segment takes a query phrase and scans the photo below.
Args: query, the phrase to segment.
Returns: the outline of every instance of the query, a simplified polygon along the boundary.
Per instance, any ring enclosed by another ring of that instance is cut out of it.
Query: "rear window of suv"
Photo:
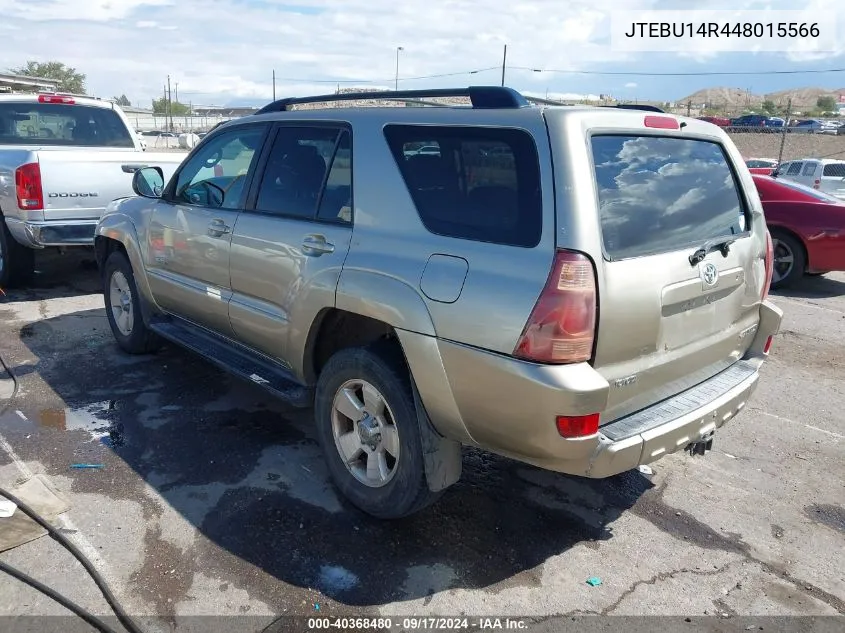
[[[834,177],[845,178],[845,163],[829,163],[824,166],[823,173],[823,177]]]
[[[605,253],[611,259],[624,259],[661,253],[699,245],[710,239],[745,233],[748,221],[734,175],[720,145],[713,142],[669,137],[612,135],[594,135],[591,140]]]
[[[481,128],[462,126],[394,125],[385,126],[384,134],[424,226],[432,233],[462,239],[522,247],[534,247],[539,243],[542,229],[539,158],[533,139],[526,131],[507,128]]]
[[[118,147],[129,148],[134,147],[134,142],[128,130],[116,112],[110,109],[80,105],[37,103],[8,103],[0,103],[0,145],[82,146],[87,147]]]

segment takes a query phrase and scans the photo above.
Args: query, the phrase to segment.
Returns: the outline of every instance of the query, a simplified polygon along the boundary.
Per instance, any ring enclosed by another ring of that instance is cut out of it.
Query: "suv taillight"
[[[15,173],[16,193],[18,207],[23,210],[42,210],[44,206],[41,175],[40,168],[38,163],[28,163],[17,168]]]
[[[514,355],[527,360],[544,363],[571,363],[589,361],[592,356],[596,322],[597,298],[594,266],[591,260],[581,253],[560,250],[556,253],[552,269],[541,294],[531,314],[514,351]]]
[[[771,283],[773,272],[773,242],[769,231],[767,229],[766,234],[765,272],[765,276],[761,298],[763,300],[767,299]]]

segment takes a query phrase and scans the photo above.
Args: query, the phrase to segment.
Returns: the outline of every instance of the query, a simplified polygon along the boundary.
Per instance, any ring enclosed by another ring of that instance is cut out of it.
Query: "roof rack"
[[[418,90],[360,92],[285,98],[273,102],[258,110],[257,115],[288,110],[294,105],[312,103],[367,100],[387,100],[410,101],[431,98],[454,97],[469,97],[473,108],[484,109],[506,108],[511,109],[531,107],[530,101],[514,89],[502,86],[470,86],[466,88],[457,88]]]

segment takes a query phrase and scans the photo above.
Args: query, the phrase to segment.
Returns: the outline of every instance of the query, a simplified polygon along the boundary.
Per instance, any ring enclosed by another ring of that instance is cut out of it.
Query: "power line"
[[[596,71],[578,70],[548,69],[518,66],[510,66],[509,69],[526,71],[565,74],[592,75],[619,76],[725,76],[729,75],[752,76],[807,74],[838,73],[845,72],[845,68],[827,69],[797,70],[753,71],[712,71],[690,72],[657,72],[613,71]]]

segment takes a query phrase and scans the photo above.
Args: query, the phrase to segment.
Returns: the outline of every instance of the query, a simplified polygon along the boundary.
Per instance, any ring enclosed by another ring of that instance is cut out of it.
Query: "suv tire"
[[[415,513],[436,500],[441,495],[430,490],[427,483],[419,428],[409,376],[401,355],[393,353],[392,345],[380,343],[369,347],[343,349],[332,356],[320,373],[316,389],[315,412],[318,439],[322,447],[332,479],[339,490],[351,503],[366,513],[381,519],[396,519]]]
[[[774,229],[771,233],[773,243],[774,257],[773,268],[777,268],[778,265],[777,260],[779,253],[783,256],[792,256],[792,265],[788,270],[784,270],[783,275],[778,281],[772,280],[771,289],[785,288],[791,286],[803,277],[806,267],[806,257],[803,245],[794,237],[788,233]]]
[[[157,346],[157,336],[149,330],[143,320],[140,300],[131,265],[126,255],[120,251],[114,251],[109,256],[104,267],[103,278],[103,290],[106,313],[113,334],[119,346],[126,352],[132,354],[144,354],[155,350]]]
[[[0,215],[0,288],[18,288],[30,285],[34,275],[34,250],[19,244],[12,236],[2,215]]]

